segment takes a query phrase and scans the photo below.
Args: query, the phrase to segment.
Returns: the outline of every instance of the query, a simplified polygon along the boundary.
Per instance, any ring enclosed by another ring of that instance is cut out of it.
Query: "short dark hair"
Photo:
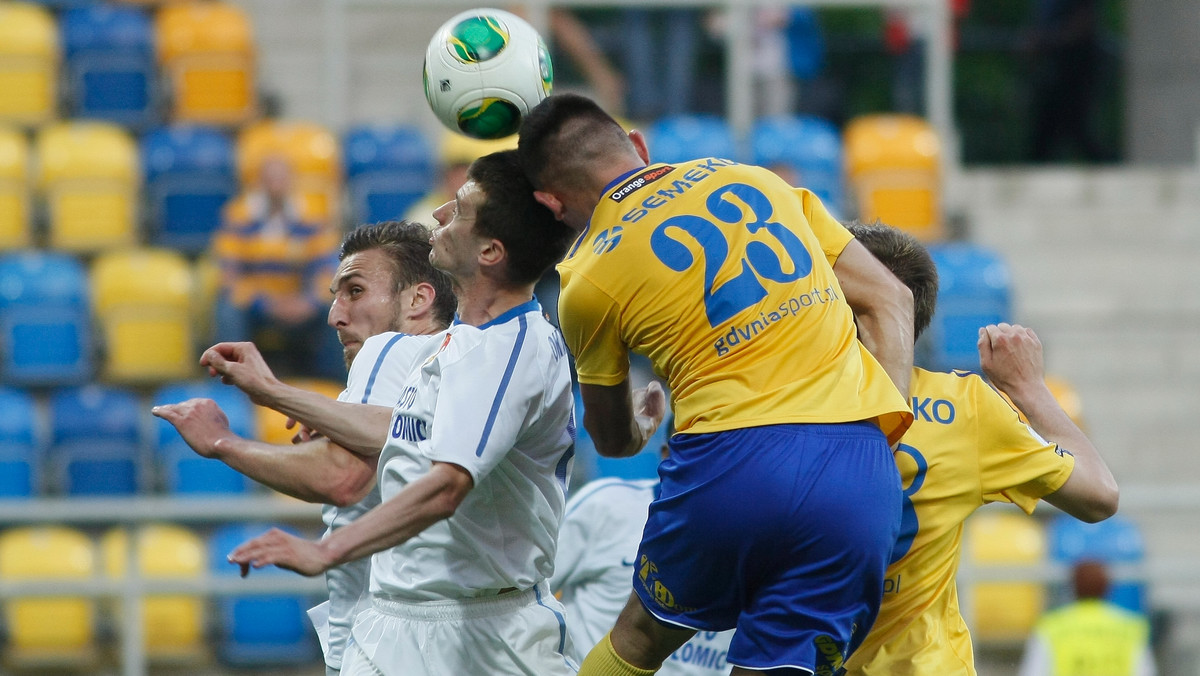
[[[516,284],[534,283],[554,264],[562,259],[576,235],[569,227],[557,220],[552,212],[535,199],[533,186],[521,170],[516,150],[506,150],[489,154],[475,160],[468,170],[468,178],[476,183],[484,194],[484,199],[478,208],[475,224],[475,232],[482,236],[499,240],[505,248],[507,256],[506,276],[509,282]]]
[[[452,288],[449,276],[432,265],[429,258],[431,249],[429,231],[424,225],[404,220],[361,225],[346,234],[341,244],[338,259],[343,260],[348,256],[365,251],[378,249],[385,253],[392,264],[392,276],[398,292],[420,282],[429,283],[435,290],[433,313],[436,320],[446,326],[453,320],[457,307],[457,300]]]
[[[925,246],[914,236],[904,231],[878,222],[864,224],[854,221],[846,226],[855,237],[860,242],[904,284],[912,291],[914,304],[914,338],[919,336],[928,327],[935,312],[938,292],[938,276],[936,266]]]
[[[621,125],[592,100],[579,94],[568,93],[549,96],[533,108],[523,121],[519,133],[518,150],[522,167],[534,186],[539,189],[551,187],[575,188],[586,177],[589,169],[607,152],[618,146],[631,151],[633,147]]]

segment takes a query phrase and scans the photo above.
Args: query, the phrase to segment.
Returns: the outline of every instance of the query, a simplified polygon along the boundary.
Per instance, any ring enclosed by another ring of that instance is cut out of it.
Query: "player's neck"
[[[456,292],[459,301],[457,313],[460,322],[474,326],[481,326],[495,319],[511,309],[529,301],[533,296],[533,285],[502,286],[494,284],[489,279],[456,287]]]

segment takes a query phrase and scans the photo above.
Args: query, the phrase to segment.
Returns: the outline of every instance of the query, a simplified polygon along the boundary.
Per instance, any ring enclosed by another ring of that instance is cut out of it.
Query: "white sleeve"
[[[440,363],[440,378],[430,444],[422,450],[430,460],[457,464],[467,470],[477,484],[495,468],[515,446],[532,409],[540,404],[545,390],[542,371],[537,364],[537,347],[529,340],[519,340],[511,343],[487,342],[474,346],[457,359]]]
[[[364,342],[349,371],[346,388],[342,401],[391,407],[398,401],[404,384],[411,372],[416,354],[428,340],[428,336],[415,336],[392,332],[388,332],[370,337]]]

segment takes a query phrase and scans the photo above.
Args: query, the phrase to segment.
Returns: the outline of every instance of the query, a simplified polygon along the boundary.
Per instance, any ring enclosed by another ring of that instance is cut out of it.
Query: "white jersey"
[[[368,338],[363,344],[349,371],[346,388],[338,397],[339,401],[391,407],[399,400],[403,384],[415,364],[415,359],[431,336],[416,336],[390,332]],[[335,670],[340,668],[344,651],[353,624],[356,603],[368,590],[370,571],[370,558],[365,558],[332,568],[325,575],[329,598],[329,633],[327,642],[323,642],[326,664]],[[380,494],[377,485],[358,503],[345,507],[323,506],[322,517],[327,527],[325,535],[351,522],[380,503]]]
[[[452,517],[434,524],[411,540],[373,555],[370,592],[409,601],[463,598],[490,594],[508,588],[528,589],[552,575],[557,537],[574,453],[574,414],[567,349],[560,333],[544,319],[539,304],[532,299],[479,328],[457,323],[428,344],[393,411],[390,433],[380,459],[380,488],[384,501],[397,494],[409,483],[427,474],[433,461],[457,464],[471,474],[474,485]]]
[[[561,531],[554,575],[550,582],[551,589],[560,594],[567,613],[567,627],[575,647],[584,655],[610,631],[631,595],[637,553],[651,502],[657,497],[658,481],[653,479],[632,481],[605,477],[588,483],[568,502]],[[657,673],[661,675],[684,676],[728,674],[727,654],[733,630],[722,632],[699,632],[667,659]]]

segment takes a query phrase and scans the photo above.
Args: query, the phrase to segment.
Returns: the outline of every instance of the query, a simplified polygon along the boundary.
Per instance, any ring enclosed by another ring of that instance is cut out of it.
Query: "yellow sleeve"
[[[802,188],[796,188],[803,202],[805,215],[813,232],[820,243],[830,265],[834,264],[841,253],[853,238],[853,234],[831,215],[817,196],[809,190]]]
[[[1057,445],[1044,439],[1020,419],[1016,411],[995,391],[980,379],[975,396],[975,410],[979,420],[978,433],[979,463],[982,497],[985,502],[1001,501],[1014,503],[1027,513],[1032,513],[1041,497],[1060,489],[1074,469],[1074,456],[1059,449]]]
[[[560,270],[562,288],[559,297],[559,316],[561,331],[574,358],[579,383],[593,385],[616,385],[627,378],[629,366],[628,349],[620,337],[620,309],[612,298],[594,285],[591,281],[564,265]]]

